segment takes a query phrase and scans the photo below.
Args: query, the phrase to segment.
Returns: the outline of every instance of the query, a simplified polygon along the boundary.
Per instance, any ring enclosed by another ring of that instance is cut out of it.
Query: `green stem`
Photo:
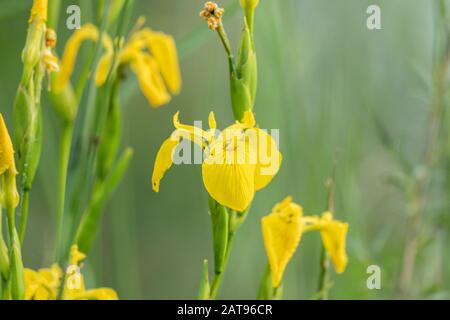
[[[29,207],[29,194],[30,190],[25,188],[22,192],[21,217],[20,216],[19,235],[20,241],[23,245],[24,240],[27,223]]]
[[[21,254],[21,249],[20,242],[15,225],[15,211],[13,207],[9,206],[6,208],[7,218],[8,232],[9,236],[10,266],[10,270],[9,281],[11,288],[11,295],[12,299],[19,300],[23,299],[25,288],[24,288],[23,265]]]
[[[320,273],[318,287],[318,295],[317,299],[320,300],[328,300],[330,286],[329,283],[329,259],[325,249],[323,245],[322,246],[320,261]]]
[[[227,54],[230,68],[233,73],[236,74],[236,68],[233,55],[232,50],[229,39],[225,30],[222,24],[221,23],[217,29],[217,32]]]
[[[50,2],[49,0],[48,13],[48,18],[47,25],[48,27],[53,29],[56,31],[58,25],[59,11],[60,13],[61,0],[51,0]]]
[[[231,253],[231,250],[235,232],[231,231],[229,234],[227,243],[227,247],[224,261],[223,266],[223,271],[216,271],[214,274],[211,284],[210,299],[215,299],[217,295],[218,291],[220,287],[224,272],[228,263],[229,258]]]
[[[65,121],[60,140],[59,160],[59,164],[58,191],[58,202],[56,222],[56,229],[57,231],[55,251],[55,258],[59,257],[61,253],[63,241],[64,214],[65,206],[66,187],[67,181],[67,174],[71,148],[72,143],[73,127],[73,122],[66,122]]]

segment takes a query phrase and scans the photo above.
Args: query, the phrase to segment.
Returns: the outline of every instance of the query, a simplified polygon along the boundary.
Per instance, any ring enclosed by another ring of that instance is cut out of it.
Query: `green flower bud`
[[[236,71],[231,71],[230,82],[232,104],[235,117],[239,120],[241,119],[245,111],[249,110],[253,110],[255,100],[257,84],[257,63],[256,54],[254,48],[252,36],[247,23],[244,19],[244,27],[241,35],[240,44],[237,60],[237,66]]]
[[[257,6],[259,4],[259,0],[240,0],[240,4],[243,9],[247,11],[248,10],[254,10]]]
[[[42,126],[41,111],[39,106],[36,106],[33,100],[34,95],[30,96],[27,95],[22,91],[23,89],[19,87],[18,97],[15,104],[13,112],[14,118],[14,123],[15,137],[17,149],[18,161],[18,170],[21,178],[22,188],[26,190],[31,189],[37,170],[40,158],[42,142]]]

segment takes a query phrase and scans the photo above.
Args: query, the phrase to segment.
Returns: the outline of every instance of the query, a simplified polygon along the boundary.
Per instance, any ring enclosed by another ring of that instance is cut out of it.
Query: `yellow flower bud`
[[[12,143],[10,137],[3,119],[2,115],[0,113],[0,176],[3,176],[2,187],[0,201],[4,207],[11,207],[16,208],[19,202],[19,195],[17,191],[16,182],[16,178],[17,172],[14,159],[14,152]]]
[[[33,3],[29,20],[29,24],[35,20],[46,22],[47,18],[48,6],[48,0],[34,0]]]

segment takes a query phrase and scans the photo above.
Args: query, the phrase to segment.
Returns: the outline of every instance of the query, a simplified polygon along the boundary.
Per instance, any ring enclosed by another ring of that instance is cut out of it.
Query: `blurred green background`
[[[269,186],[257,194],[248,219],[238,232],[219,298],[255,298],[260,280],[267,263],[262,241],[260,219],[270,212],[273,205],[289,194],[302,205],[306,214],[320,214],[326,204],[325,180],[331,173],[333,159],[338,153],[336,218],[349,222],[348,248],[349,264],[344,275],[335,276],[330,298],[357,299],[392,298],[400,269],[405,232],[405,194],[388,181],[400,171],[399,164],[380,139],[380,126],[390,138],[395,150],[414,168],[423,152],[429,114],[436,29],[435,0],[287,0],[279,1],[261,0],[256,16],[256,44],[259,63],[259,84],[255,110],[261,128],[280,128],[280,147],[284,157],[281,170]],[[206,119],[210,110],[215,112],[219,128],[223,128],[233,121],[228,93],[227,62],[218,38],[197,15],[205,1],[153,0],[136,0],[133,20],[142,14],[150,27],[173,35],[177,41],[183,80],[182,93],[161,109],[152,109],[136,87],[136,78],[130,73],[122,97],[124,120],[123,146],[131,146],[136,151],[130,169],[106,210],[101,231],[84,269],[92,286],[113,286],[124,299],[182,299],[196,297],[203,258],[212,259],[211,229],[207,205],[207,195],[202,183],[200,166],[176,166],[168,172],[157,195],[152,191],[150,179],[157,150],[173,129],[171,117],[179,109],[183,123]],[[31,209],[24,249],[24,265],[35,268],[51,265],[55,229],[58,119],[44,96],[44,148],[37,181],[31,195]],[[0,109],[10,128],[12,106],[21,71],[20,55],[25,41],[27,20],[31,1],[0,0]],[[422,298],[450,298],[449,285],[448,218],[430,230],[421,250],[412,287]],[[308,299],[314,297],[319,271],[320,240],[318,235],[306,234],[285,275],[285,299]],[[224,0],[219,3],[229,8],[225,26],[236,49],[242,22],[242,14],[235,1]],[[57,50],[60,56],[69,32],[64,28],[65,8],[70,4],[80,4],[83,24],[92,14],[92,1],[63,1]],[[380,5],[382,12],[382,30],[369,31],[366,27],[366,9],[371,3]],[[439,193],[432,195],[426,215],[448,215],[448,197]],[[367,290],[367,267],[373,264],[380,266],[382,273],[382,290]]]

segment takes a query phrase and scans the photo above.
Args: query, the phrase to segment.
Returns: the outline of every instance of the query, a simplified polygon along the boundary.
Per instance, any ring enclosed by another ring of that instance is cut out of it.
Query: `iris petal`
[[[274,207],[271,214],[262,219],[262,230],[264,242],[268,258],[272,276],[272,285],[276,288],[280,286],[284,272],[287,266],[300,242],[302,234],[302,225],[301,221],[302,213],[302,208],[293,202],[289,196],[279,204]]]

